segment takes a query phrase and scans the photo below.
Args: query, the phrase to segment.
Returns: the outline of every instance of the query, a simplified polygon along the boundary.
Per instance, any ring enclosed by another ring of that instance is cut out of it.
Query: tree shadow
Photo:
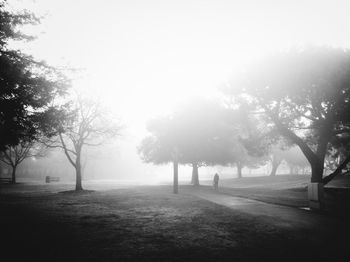
[[[59,194],[74,195],[81,195],[88,194],[96,192],[95,190],[68,190],[66,191],[62,191],[58,192]]]

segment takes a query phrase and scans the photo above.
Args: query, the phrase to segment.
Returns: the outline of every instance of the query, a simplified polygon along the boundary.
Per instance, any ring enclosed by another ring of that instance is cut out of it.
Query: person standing
[[[213,182],[214,188],[214,190],[218,190],[219,176],[217,173],[215,173]]]

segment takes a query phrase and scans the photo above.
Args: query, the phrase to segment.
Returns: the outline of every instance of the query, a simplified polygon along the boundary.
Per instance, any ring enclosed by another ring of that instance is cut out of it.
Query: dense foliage
[[[237,74],[226,89],[226,93],[239,97],[238,102],[244,101],[251,107],[254,112],[263,114],[278,131],[282,135],[298,145],[311,165],[313,182],[321,182],[323,175],[325,158],[330,147],[339,137],[349,136],[350,128],[350,51],[337,48],[320,47],[295,50],[278,54],[246,68],[244,74]]]
[[[39,23],[39,19],[29,12],[13,13],[6,10],[6,1],[1,1],[0,4],[0,149],[4,150],[7,146],[14,146],[24,140],[30,141],[36,138],[41,132],[40,127],[45,118],[45,114],[50,107],[53,100],[64,93],[69,83],[65,77],[57,70],[42,62],[35,61],[33,57],[24,54],[20,51],[11,49],[10,41],[25,41],[32,40],[34,37],[23,34],[18,28],[23,25]]]

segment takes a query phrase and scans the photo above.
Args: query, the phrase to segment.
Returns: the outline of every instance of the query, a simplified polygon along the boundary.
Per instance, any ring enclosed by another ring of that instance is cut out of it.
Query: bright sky
[[[36,30],[40,38],[26,46],[29,52],[54,64],[65,64],[86,69],[83,79],[74,82],[74,87],[101,98],[103,102],[113,107],[116,112],[133,124],[144,122],[146,118],[170,110],[175,103],[189,96],[199,94],[210,96],[216,91],[216,87],[228,77],[230,72],[245,60],[267,52],[301,43],[339,45],[350,47],[350,17],[348,13],[350,5],[348,1],[319,1],[237,0],[180,0],[176,1],[158,0],[103,0],[99,1],[85,0],[53,0],[19,1],[9,1],[20,7],[25,7],[41,14],[48,14]]]
[[[130,128],[130,132],[137,137],[143,135],[144,122],[152,116],[170,111],[176,103],[190,96],[197,95],[214,96],[218,85],[227,79],[230,73],[239,67],[243,62],[268,52],[300,44],[323,44],[350,47],[350,2],[337,0],[299,0],[172,0],[49,0],[23,1],[9,0],[14,7],[25,7],[41,14],[48,14],[40,27],[36,27],[35,32],[39,34],[38,40],[26,45],[26,51],[55,65],[67,65],[86,69],[82,78],[74,81],[74,88],[99,98],[121,116]]]

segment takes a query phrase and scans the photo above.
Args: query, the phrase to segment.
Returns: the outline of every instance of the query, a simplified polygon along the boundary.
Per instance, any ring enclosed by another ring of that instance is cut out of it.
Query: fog
[[[24,31],[38,36],[37,40],[18,46],[24,51],[55,66],[66,66],[83,70],[72,74],[74,91],[93,97],[98,100],[120,118],[125,126],[122,136],[98,148],[88,148],[86,152],[83,178],[88,179],[106,179],[152,181],[170,181],[172,169],[170,165],[157,166],[143,163],[137,154],[136,148],[147,133],[146,122],[153,117],[171,112],[183,101],[193,96],[201,96],[219,100],[221,95],[217,88],[231,77],[233,71],[243,68],[246,63],[268,53],[289,48],[298,45],[311,44],[350,47],[350,39],[346,25],[350,24],[347,1],[292,1],[222,1],[215,0],[201,1],[197,0],[185,1],[99,1],[71,1],[38,0],[34,1],[9,1],[13,9],[27,8],[44,17],[41,24],[35,27],[27,26]],[[216,166],[199,168],[201,178],[210,178],[215,171],[232,176],[236,171],[232,168]],[[67,171],[74,180],[74,170],[65,159],[57,152],[48,157],[57,160],[58,169]],[[191,167],[180,166],[180,180],[189,180],[191,173]],[[268,166],[253,171],[245,170],[246,175],[259,175],[268,173]],[[53,161],[47,161],[47,166],[55,165]],[[45,159],[37,159],[36,162],[45,162]]]
[[[349,261],[348,249],[350,206],[350,2],[345,0],[81,0],[0,0],[0,221],[2,239],[0,261],[153,261]]]

